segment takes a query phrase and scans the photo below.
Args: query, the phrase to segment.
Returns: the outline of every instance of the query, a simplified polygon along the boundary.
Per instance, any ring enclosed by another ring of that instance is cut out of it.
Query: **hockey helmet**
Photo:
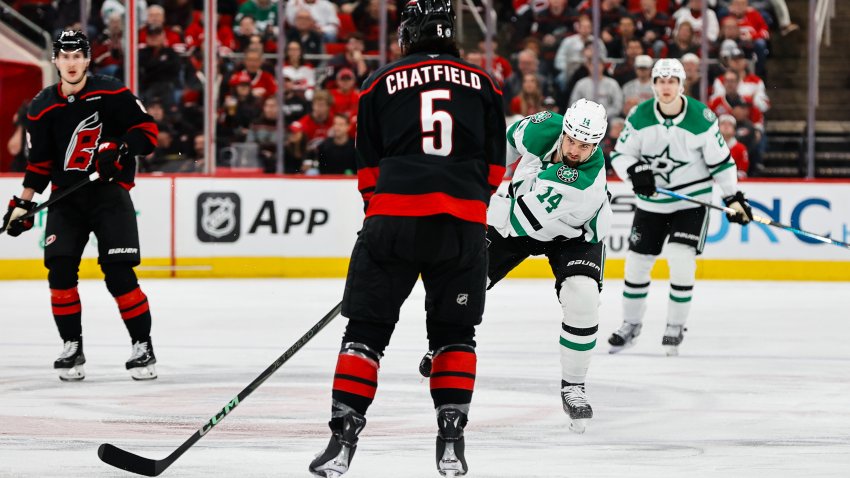
[[[670,58],[663,59],[659,59],[652,68],[651,76],[653,85],[657,78],[678,78],[680,87],[679,92],[680,95],[684,93],[684,85],[686,78],[686,74],[683,65],[678,59]]]
[[[398,40],[399,46],[409,48],[417,44],[430,40],[453,40],[455,36],[455,27],[456,17],[450,0],[409,0],[402,11],[400,25],[398,29]]]
[[[66,30],[59,33],[53,43],[53,58],[55,59],[58,55],[60,51],[71,52],[81,50],[86,58],[90,58],[90,51],[91,53],[90,43],[86,35],[81,30]]]
[[[589,143],[596,145],[603,140],[608,125],[606,109],[601,104],[581,98],[570,106],[565,113],[563,118],[563,133],[578,141]]]

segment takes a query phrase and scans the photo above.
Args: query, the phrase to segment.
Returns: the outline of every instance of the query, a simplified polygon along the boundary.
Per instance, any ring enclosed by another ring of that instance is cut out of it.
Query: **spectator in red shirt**
[[[142,48],[147,44],[147,37],[151,29],[162,28],[164,32],[165,36],[164,46],[171,47],[178,53],[185,51],[185,45],[180,34],[172,29],[165,26],[165,11],[163,7],[159,5],[151,5],[147,10],[147,19],[144,26],[139,30],[138,37],[139,47]]]
[[[512,67],[509,61],[498,53],[498,44],[494,39],[492,43],[493,53],[493,69],[489,73],[498,81],[501,86],[504,82],[513,72]],[[483,40],[478,43],[478,50],[481,55],[481,61],[480,65],[483,69],[485,66],[486,60],[484,52],[486,52],[486,42]]]
[[[202,47],[204,35],[203,16],[202,12],[194,11],[192,23],[186,28],[185,35],[186,48],[190,51]],[[220,53],[227,54],[235,50],[237,46],[234,33],[227,18],[223,15],[218,17],[217,37],[219,42]]]
[[[762,78],[766,77],[767,40],[769,40],[769,32],[768,27],[764,19],[760,13],[749,5],[749,0],[732,0],[729,6],[729,10],[730,16],[736,18],[740,29],[740,33],[742,41],[752,41],[754,51],[756,55],[756,64],[755,71],[758,76]]]
[[[749,167],[749,157],[747,149],[742,143],[738,142],[736,136],[737,122],[734,116],[730,114],[722,114],[718,119],[720,132],[729,147],[731,155],[736,165],[738,173],[738,178],[747,178]]]
[[[537,75],[533,73],[524,74],[520,93],[511,100],[510,111],[513,115],[528,116],[543,110],[543,96],[538,79]]]
[[[277,88],[277,84],[273,75],[261,69],[263,51],[257,48],[252,48],[245,52],[243,71],[247,73],[251,79],[251,91],[254,96],[258,98],[265,98],[273,96],[276,92]]]
[[[328,136],[330,128],[333,126],[333,117],[331,113],[333,106],[333,98],[331,94],[326,91],[321,90],[317,90],[314,95],[312,103],[312,112],[301,119],[300,121],[311,149],[316,147],[319,142]]]
[[[354,73],[351,69],[345,68],[338,71],[336,78],[336,87],[329,90],[333,97],[334,111],[346,115],[350,118],[356,117],[358,111],[359,91],[355,86],[355,77]]]
[[[718,115],[727,114],[733,114],[733,106],[738,98],[742,101],[753,100],[740,94],[740,82],[741,78],[739,72],[729,69],[721,76],[724,94],[713,96],[708,106]],[[761,111],[757,108],[750,108],[749,120],[760,130],[764,130],[764,117]]]
[[[738,48],[734,46],[728,50],[724,50],[720,53],[722,59],[729,69],[738,73],[739,79],[738,87],[737,91],[743,98],[748,100],[764,114],[770,109],[770,100],[766,92],[766,88],[762,79],[758,76],[749,72],[748,67],[749,63],[744,53]],[[727,90],[723,84],[721,78],[717,78],[714,82],[713,87],[713,96],[718,96],[725,95]]]

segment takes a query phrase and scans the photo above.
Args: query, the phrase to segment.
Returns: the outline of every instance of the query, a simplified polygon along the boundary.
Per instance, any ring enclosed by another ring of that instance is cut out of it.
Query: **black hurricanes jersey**
[[[120,81],[110,77],[94,75],[88,78],[83,89],[75,95],[63,96],[59,83],[45,88],[31,102],[27,116],[27,139],[30,150],[24,185],[41,193],[51,181],[54,188],[63,188],[78,182],[95,170],[93,155],[98,144],[107,138],[126,142],[131,157],[148,154],[153,151],[157,143],[157,127],[140,102]],[[114,180],[128,189],[132,187],[135,173],[135,165],[122,170]]]
[[[505,120],[500,89],[490,76],[479,68],[450,55],[412,54],[377,71],[364,83],[359,104],[356,144],[359,188],[366,204],[366,215],[417,216],[449,214],[464,220],[486,224],[486,210],[490,196],[500,184],[505,171]]]

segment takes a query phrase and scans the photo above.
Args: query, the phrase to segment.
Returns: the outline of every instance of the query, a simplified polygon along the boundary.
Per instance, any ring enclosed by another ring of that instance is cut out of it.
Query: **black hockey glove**
[[[419,367],[419,371],[422,376],[426,378],[430,377],[432,368],[433,351],[428,351],[423,357],[420,362]]]
[[[0,230],[5,230],[10,236],[17,237],[23,232],[33,228],[34,222],[32,217],[22,220],[18,219],[31,211],[36,207],[36,202],[21,199],[15,196],[9,202],[7,211],[3,218],[2,228]]]
[[[742,225],[745,225],[753,220],[753,215],[752,210],[745,197],[742,191],[738,191],[733,195],[723,198],[724,202],[726,206],[735,210],[737,214],[726,214],[727,218],[730,222],[738,223]]]
[[[654,175],[650,165],[646,163],[636,163],[627,169],[627,171],[629,178],[632,183],[633,191],[637,194],[644,196],[653,196],[656,192],[656,187]]]
[[[102,180],[106,181],[110,181],[116,177],[128,164],[128,160],[129,156],[126,144],[115,140],[106,139],[99,144],[96,150],[94,157],[97,172]]]

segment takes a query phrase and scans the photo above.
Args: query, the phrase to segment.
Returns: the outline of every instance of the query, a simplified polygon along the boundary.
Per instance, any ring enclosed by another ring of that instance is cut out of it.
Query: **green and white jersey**
[[[517,237],[526,236],[541,241],[550,241],[563,238],[571,239],[581,237],[593,243],[602,241],[607,233],[611,222],[611,209],[607,194],[607,183],[602,150],[597,148],[590,158],[576,168],[560,163],[550,163],[560,144],[563,116],[545,111],[522,119],[510,126],[507,133],[507,163],[520,159],[506,196],[496,195],[492,197],[488,211],[488,224],[492,226],[504,237]]]
[[[657,107],[655,98],[648,100],[634,107],[627,117],[625,125],[612,154],[612,165],[619,177],[629,184],[627,168],[640,161],[651,163],[657,186],[705,201],[711,201],[713,184],[717,183],[725,197],[737,192],[737,171],[729,149],[720,132],[715,114],[704,104],[690,97],[684,97],[685,107],[682,113],[672,119],[663,117]],[[667,213],[699,206],[689,202],[659,194],[652,197],[638,196],[637,204],[639,208],[650,212]]]

